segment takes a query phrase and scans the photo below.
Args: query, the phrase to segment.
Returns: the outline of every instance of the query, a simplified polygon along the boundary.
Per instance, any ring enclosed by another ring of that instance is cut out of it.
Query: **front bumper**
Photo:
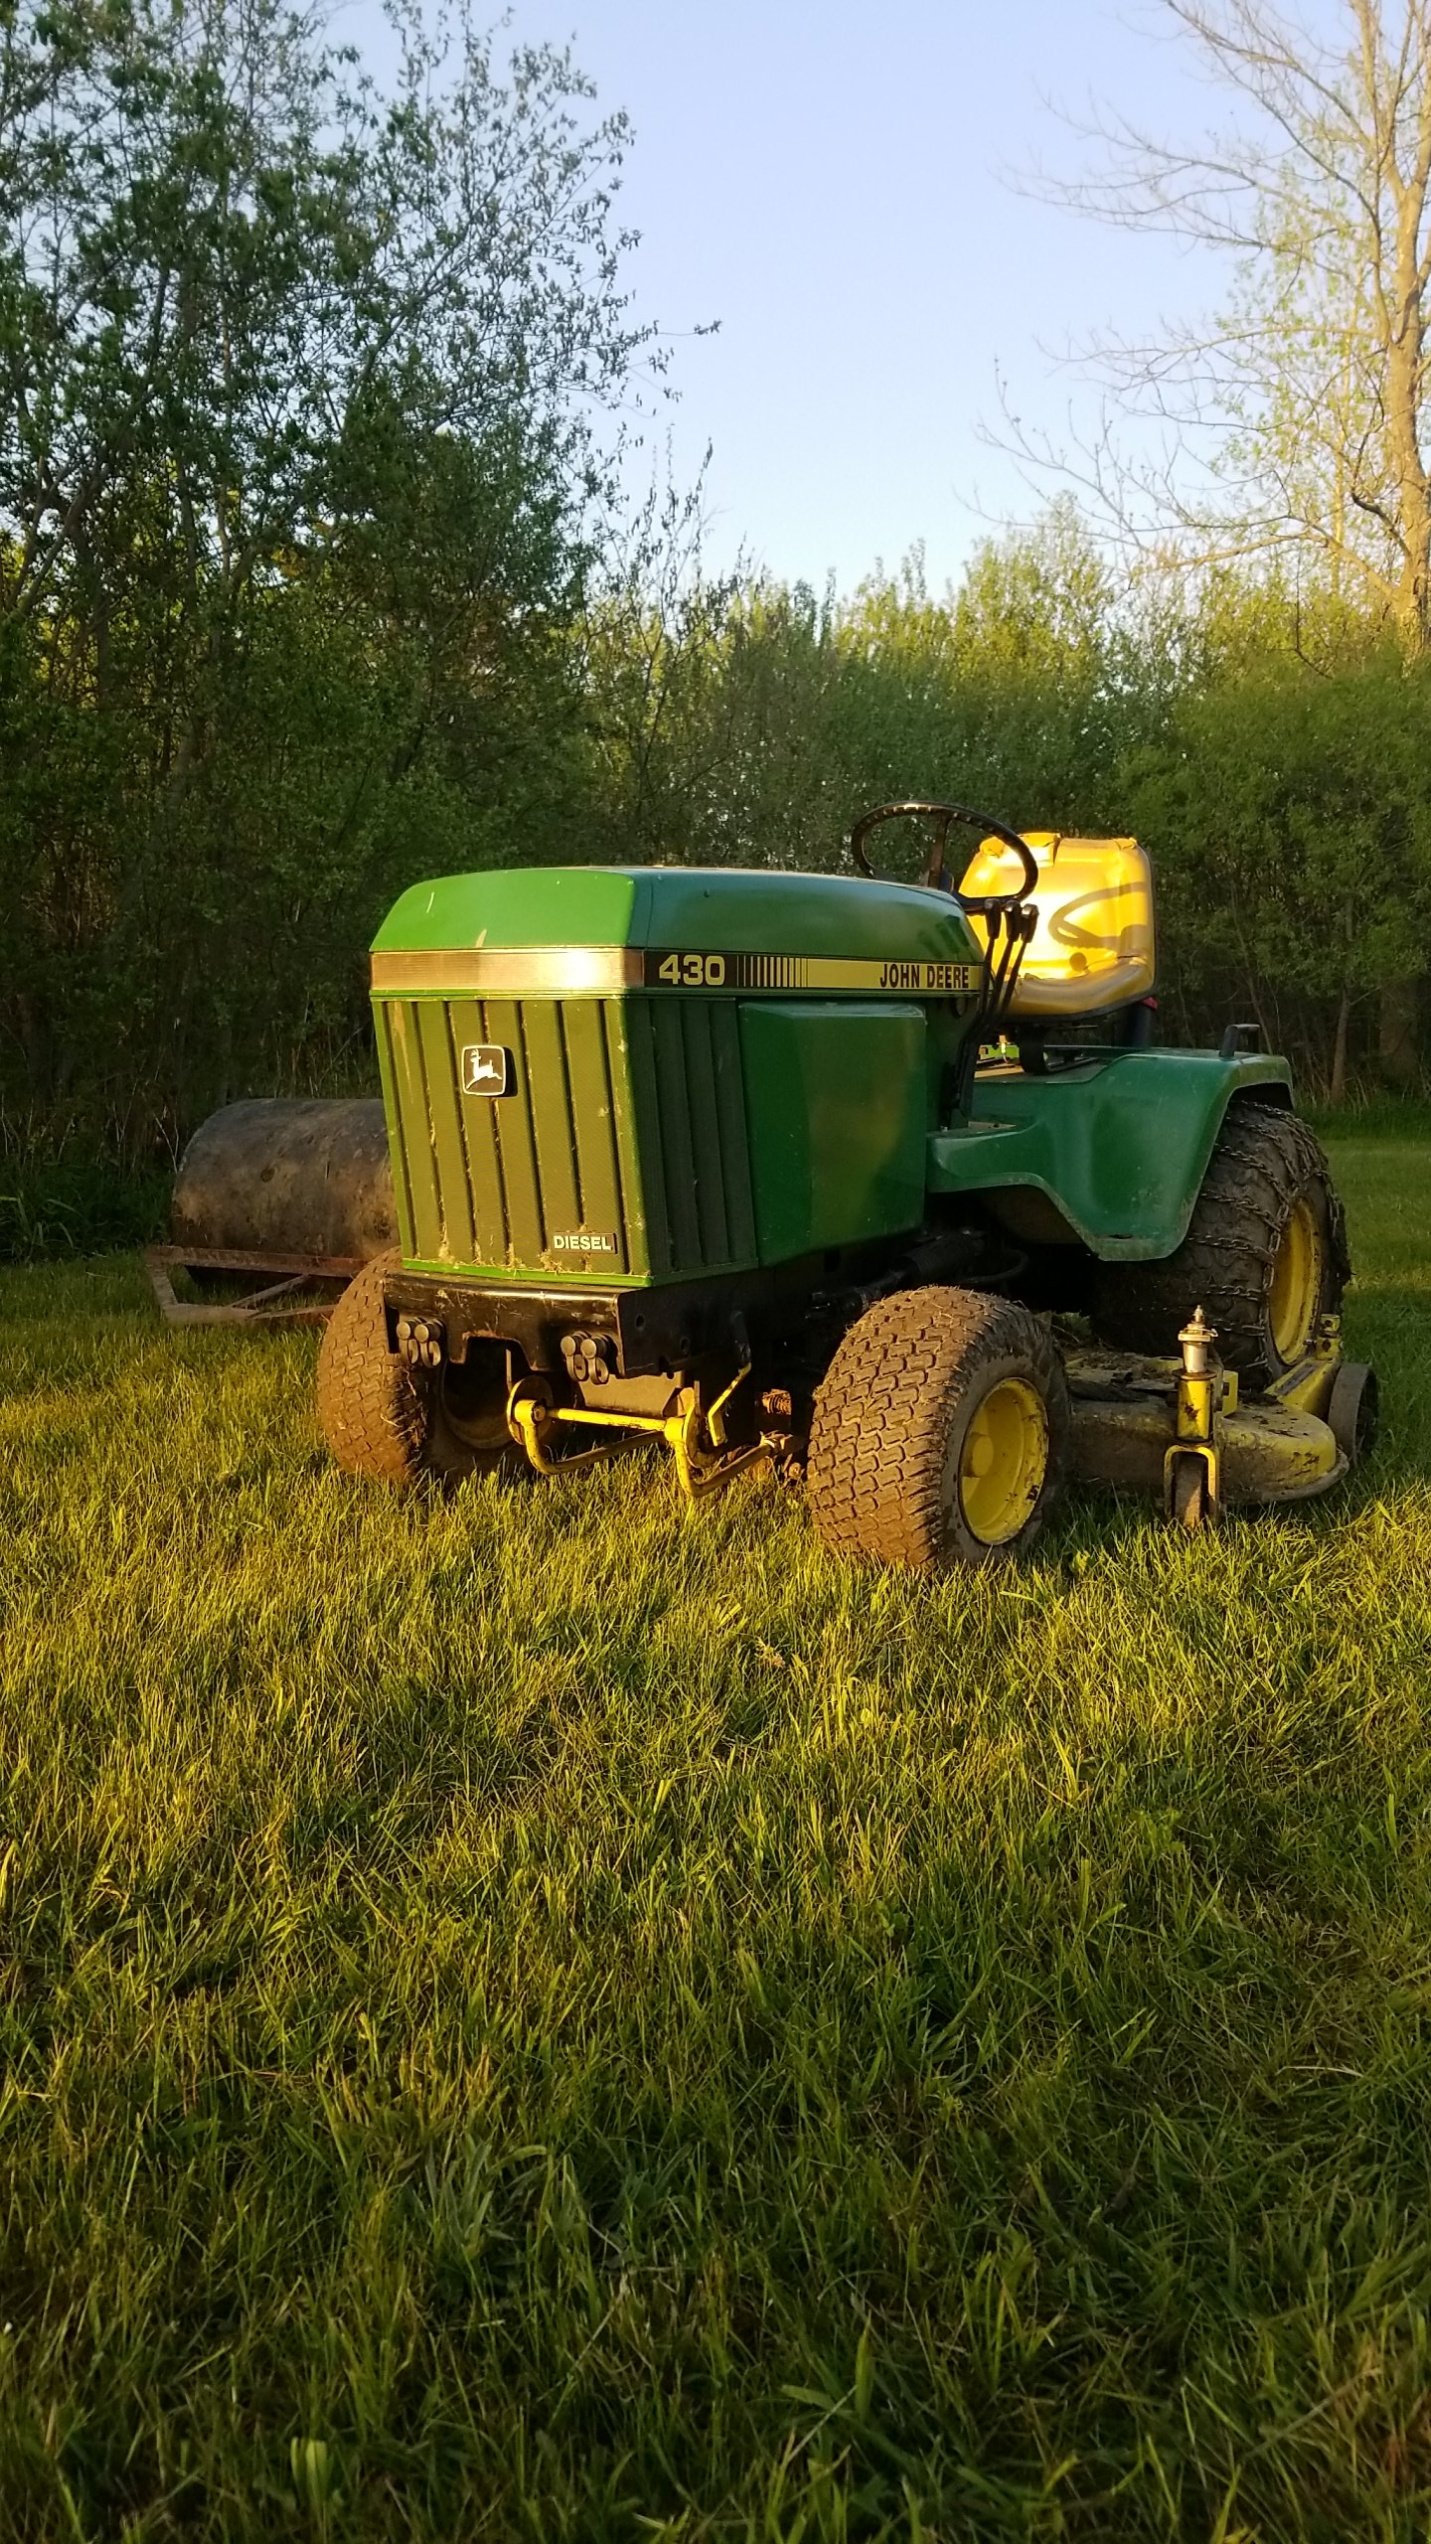
[[[415,1318],[441,1330],[446,1357],[460,1366],[473,1343],[498,1342],[510,1348],[530,1370],[557,1375],[563,1368],[562,1340],[578,1333],[604,1341],[618,1377],[632,1378],[687,1368],[707,1358],[743,1357],[739,1328],[733,1325],[751,1285],[748,1277],[738,1288],[731,1278],[667,1284],[651,1288],[599,1289],[470,1281],[401,1270],[388,1275],[384,1288],[390,1343],[395,1349],[398,1317]]]

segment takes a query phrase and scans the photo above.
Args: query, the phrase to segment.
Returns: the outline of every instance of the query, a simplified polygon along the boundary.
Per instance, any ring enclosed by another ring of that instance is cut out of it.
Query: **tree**
[[[1431,744],[1431,684],[1424,673],[1409,676],[1393,653],[1327,681],[1276,659],[1189,691],[1175,704],[1165,734],[1131,761],[1126,773],[1128,819],[1167,853],[1159,858],[1159,921],[1166,951],[1166,990],[1175,1020],[1215,1031],[1237,1008],[1260,1021],[1270,1048],[1299,1050],[1320,1092],[1337,1104],[1347,1095],[1358,1011],[1404,970],[1407,953],[1431,928],[1431,817],[1425,775]]]
[[[1066,501],[1027,533],[979,546],[957,587],[938,600],[926,591],[917,553],[896,578],[873,576],[839,613],[841,665],[839,720],[843,756],[862,771],[861,792],[950,795],[1033,827],[1117,826],[1120,819],[1112,780],[1120,755],[1146,730],[1149,674],[1158,648],[1120,607],[1109,564]]]
[[[590,615],[586,672],[606,822],[617,853],[718,862],[827,866],[842,859],[853,814],[884,797],[952,795],[1033,824],[1117,823],[1116,771],[1120,756],[1147,733],[1159,691],[1147,674],[1159,655],[1147,632],[1120,622],[1108,569],[1067,506],[1056,510],[1032,535],[981,548],[957,590],[931,595],[917,550],[893,575],[880,569],[843,602],[761,578],[703,578],[693,513],[671,498],[647,509],[627,582]],[[912,873],[919,865],[914,833],[902,845]]]
[[[1431,0],[1326,0],[1320,28],[1266,0],[1156,0],[1159,10],[1230,105],[1231,121],[1191,142],[1166,141],[1118,117],[1094,126],[1106,160],[1101,174],[1045,188],[1053,199],[1114,224],[1163,230],[1221,251],[1234,265],[1228,301],[1207,323],[1175,326],[1146,344],[1111,335],[1087,350],[1091,366],[1129,410],[1163,428],[1155,458],[1133,458],[1108,428],[1084,451],[1081,477],[1109,522],[1144,546],[1199,563],[1297,552],[1319,580],[1391,624],[1409,657],[1431,645],[1431,482],[1423,450],[1428,384],[1426,341],[1431,275]]]
[[[1093,367],[1126,410],[1160,429],[1155,456],[1133,457],[1107,422],[1074,466],[1105,523],[1145,553],[1204,569],[1252,559],[1313,596],[1323,627],[1345,644],[1369,623],[1391,629],[1408,663],[1431,652],[1431,477],[1426,454],[1431,258],[1431,0],[1329,0],[1317,25],[1266,0],[1157,0],[1160,11],[1231,105],[1231,121],[1191,143],[1167,142],[1121,119],[1096,127],[1107,157],[1100,175],[1052,190],[1056,198],[1112,223],[1163,229],[1231,255],[1235,272],[1228,302],[1207,324],[1174,327],[1149,344],[1110,336],[1092,350]],[[1382,983],[1382,1058],[1388,1077],[1406,1083],[1417,1073],[1418,961]],[[1019,434],[1027,455],[1047,463],[1050,444]],[[1294,645],[1306,643],[1299,610],[1293,609]]]
[[[343,988],[323,962],[346,942],[341,984],[352,985],[405,828],[475,831],[529,807],[560,755],[558,632],[579,605],[595,523],[612,497],[614,439],[601,423],[657,348],[628,312],[612,207],[626,127],[590,117],[588,88],[564,53],[523,47],[502,76],[490,42],[461,13],[430,37],[406,0],[393,8],[401,65],[387,95],[325,39],[320,18],[261,0],[19,0],[0,20],[0,904],[7,925],[6,1041],[32,1099],[62,1103],[105,1051],[113,1112],[126,1081],[154,1086],[169,1121],[342,1030]]]

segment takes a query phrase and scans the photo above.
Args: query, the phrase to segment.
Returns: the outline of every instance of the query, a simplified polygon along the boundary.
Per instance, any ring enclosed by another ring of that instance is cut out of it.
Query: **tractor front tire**
[[[1285,1109],[1238,1101],[1224,1119],[1181,1247],[1163,1261],[1099,1265],[1095,1275],[1091,1313],[1096,1332],[1109,1345],[1153,1356],[1177,1356],[1179,1332],[1199,1305],[1217,1332],[1220,1358],[1251,1387],[1266,1386],[1308,1354],[1324,1315],[1337,1312],[1350,1271],[1343,1216],[1325,1154],[1310,1127]]]
[[[872,1306],[843,1337],[816,1396],[808,1454],[808,1496],[816,1528],[828,1548],[848,1558],[928,1571],[956,1562],[974,1566],[1017,1558],[1034,1543],[1061,1488],[1069,1460],[1071,1421],[1064,1367],[1046,1326],[1029,1311],[999,1297],[947,1287],[929,1287],[896,1294]]]
[[[459,1394],[460,1373],[415,1367],[389,1349],[384,1302],[384,1279],[400,1266],[401,1256],[390,1252],[370,1260],[343,1293],[325,1329],[317,1366],[316,1403],[319,1423],[333,1457],[348,1472],[400,1487],[412,1487],[427,1477],[453,1484],[474,1473],[519,1471],[522,1461],[507,1432],[503,1404],[495,1397],[462,1405]]]

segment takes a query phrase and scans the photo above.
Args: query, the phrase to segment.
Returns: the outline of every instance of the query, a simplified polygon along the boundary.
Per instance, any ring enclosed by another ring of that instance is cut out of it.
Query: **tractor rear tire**
[[[1183,1244],[1163,1261],[1098,1265],[1091,1302],[1094,1328],[1104,1343],[1153,1356],[1177,1356],[1179,1332],[1199,1305],[1217,1331],[1219,1357],[1251,1387],[1267,1386],[1310,1351],[1323,1315],[1338,1312],[1350,1269],[1343,1216],[1324,1151],[1308,1125],[1278,1107],[1239,1101],[1229,1110],[1217,1139]]]
[[[523,1462],[506,1429],[504,1397],[491,1392],[487,1403],[461,1403],[463,1373],[415,1367],[389,1349],[384,1304],[384,1279],[401,1265],[400,1255],[393,1251],[370,1260],[344,1291],[325,1329],[319,1356],[316,1392],[318,1421],[335,1460],[348,1472],[401,1487],[412,1487],[427,1477],[453,1484],[472,1474],[521,1471]]]
[[[1071,1419],[1063,1364],[1046,1325],[1027,1310],[999,1297],[947,1287],[929,1287],[896,1294],[873,1305],[845,1335],[816,1394],[808,1457],[808,1491],[814,1523],[827,1548],[847,1558],[923,1570],[1008,1561],[1026,1552],[1040,1532],[1065,1478],[1070,1453]]]

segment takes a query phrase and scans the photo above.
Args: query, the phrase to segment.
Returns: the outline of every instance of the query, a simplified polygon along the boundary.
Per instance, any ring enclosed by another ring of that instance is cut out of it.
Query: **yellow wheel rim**
[[[1302,1358],[1311,1342],[1321,1300],[1323,1281],[1323,1244],[1321,1230],[1309,1202],[1303,1198],[1296,1203],[1281,1236],[1274,1261],[1269,1310],[1272,1337],[1277,1355],[1289,1367]]]
[[[1048,1465],[1048,1424],[1044,1404],[1036,1389],[1023,1379],[1009,1378],[998,1382],[976,1407],[966,1431],[959,1456],[957,1490],[960,1512],[971,1534],[987,1546],[1009,1542],[1027,1524],[1043,1485]]]

